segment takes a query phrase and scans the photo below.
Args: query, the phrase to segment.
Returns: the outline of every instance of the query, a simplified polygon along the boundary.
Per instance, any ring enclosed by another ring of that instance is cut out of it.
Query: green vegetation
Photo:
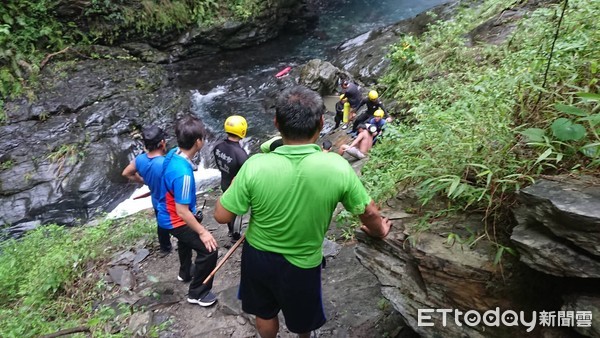
[[[335,221],[336,226],[341,232],[340,237],[346,241],[354,240],[355,236],[354,235],[355,231],[360,227],[361,223],[358,217],[352,214],[345,209],[340,211],[336,216]]]
[[[71,144],[65,144],[61,145],[58,149],[53,150],[47,157],[52,163],[58,165],[56,170],[57,176],[61,176],[60,175],[65,164],[70,165],[76,164],[79,160],[84,158],[85,154],[84,149],[86,149],[85,142],[81,144],[77,143]]]
[[[35,75],[39,70],[45,52],[51,52],[61,50],[67,45],[82,39],[82,35],[73,23],[62,23],[51,15],[57,4],[57,0],[10,0],[4,2],[0,9],[0,108],[2,108],[4,98],[12,97],[21,93],[25,84],[25,79]],[[0,124],[6,119],[3,109],[0,113]]]
[[[8,161],[1,162],[0,165],[0,171],[7,170],[11,169],[14,165],[14,161],[10,160],[6,160]]]
[[[225,1],[207,0],[140,0],[136,1],[114,0],[92,0],[77,18],[67,22],[56,13],[61,0],[5,0],[0,9],[0,124],[5,122],[6,118],[3,108],[4,100],[21,94],[35,78],[50,56],[63,52],[69,47],[75,45],[87,45],[94,42],[111,44],[121,38],[134,35],[146,37],[194,26],[210,26],[231,18],[242,21],[251,19],[264,9],[273,5],[273,1],[247,0],[229,0]]]
[[[174,30],[180,30],[193,25],[202,26],[208,26],[225,21],[230,18],[241,20],[247,20],[257,15],[264,9],[273,5],[272,1],[246,0],[230,0],[226,1],[208,0],[195,1],[183,0],[160,1],[156,0],[142,0],[133,5],[126,1],[92,0],[90,8],[86,8],[85,15],[93,19],[90,29],[91,35],[95,38],[110,41],[124,35],[128,35],[136,33],[146,36],[153,33],[162,33]]]
[[[143,237],[152,238],[155,232],[155,223],[151,217],[141,216],[116,223],[105,220],[98,225],[74,229],[70,229],[55,225],[46,226],[27,233],[21,240],[10,239],[0,244],[0,337],[33,337],[51,333],[67,328],[88,327],[94,337],[111,336],[130,336],[125,333],[114,334],[110,331],[130,315],[131,309],[121,309],[120,315],[116,317],[115,309],[101,307],[95,311],[91,307],[100,297],[106,286],[101,276],[104,272],[102,265],[118,250],[133,244]]]
[[[514,193],[535,180],[541,173],[597,173],[600,162],[600,119],[598,87],[600,54],[600,25],[597,19],[600,15],[600,3],[581,0],[570,0],[562,17],[564,1],[527,13],[506,39],[473,36],[473,30],[490,19],[502,21],[500,13],[520,4],[510,1],[488,0],[475,7],[466,2],[452,20],[433,24],[422,37],[406,36],[390,50],[391,68],[382,81],[387,88],[385,96],[408,104],[407,120],[389,125],[384,141],[372,150],[371,160],[365,165],[363,179],[377,201],[393,197],[402,187],[413,186],[424,208],[423,217],[414,230],[426,230],[435,218],[463,210],[485,213],[486,238],[498,243],[502,241],[500,225],[508,226],[506,212],[514,202]],[[497,243],[499,256],[495,260],[499,262],[503,253],[512,251]],[[455,236],[448,237],[449,244],[467,241]],[[473,234],[472,242],[482,234]]]

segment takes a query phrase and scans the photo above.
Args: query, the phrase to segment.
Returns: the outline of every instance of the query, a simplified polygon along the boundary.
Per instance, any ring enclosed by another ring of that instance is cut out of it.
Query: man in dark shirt
[[[352,132],[357,132],[357,126],[362,123],[365,123],[370,120],[374,116],[374,112],[380,109],[385,113],[385,108],[382,102],[379,98],[378,92],[372,89],[368,94],[368,98],[362,99],[361,103],[358,105],[357,110],[358,110],[364,105],[366,105],[366,111],[356,117],[353,124]]]
[[[246,136],[247,128],[247,122],[242,116],[234,115],[227,118],[224,124],[224,129],[227,134],[227,138],[215,146],[213,152],[216,164],[221,173],[221,188],[224,193],[228,189],[232,181],[248,157],[248,155],[240,145],[240,141]],[[235,228],[236,218],[228,224],[229,237],[230,235],[235,242],[240,236],[239,229]]]
[[[362,95],[357,85],[354,83],[344,79],[341,86],[342,88],[342,92],[347,99],[351,106],[354,112],[355,112],[362,100]]]

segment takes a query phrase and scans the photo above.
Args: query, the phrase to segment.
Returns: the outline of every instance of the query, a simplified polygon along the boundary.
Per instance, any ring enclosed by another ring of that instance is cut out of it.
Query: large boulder
[[[542,272],[558,276],[566,276],[586,278],[600,278],[600,180],[589,177],[582,177],[577,179],[568,177],[557,177],[551,180],[543,179],[535,184],[521,191],[519,197],[521,205],[514,213],[518,224],[515,228],[511,237],[521,252],[521,260],[529,266]]]
[[[340,73],[340,70],[328,62],[318,59],[314,59],[303,65],[300,71],[300,76],[299,83],[309,88],[318,92],[322,95],[328,95],[334,92],[338,85],[338,81]]]
[[[395,215],[394,229],[385,240],[373,240],[358,232],[359,244],[356,249],[357,255],[362,264],[375,274],[382,286],[382,293],[403,316],[411,328],[424,337],[501,337],[518,332],[519,328],[501,327],[486,327],[481,324],[472,326],[466,325],[464,316],[453,311],[458,310],[464,312],[474,310],[482,314],[497,307],[501,309],[517,309],[521,306],[515,303],[511,294],[516,292],[507,287],[492,288],[490,285],[504,286],[500,265],[493,264],[492,254],[495,250],[494,245],[488,241],[473,243],[475,236],[469,243],[461,244],[459,238],[468,239],[469,233],[474,234],[483,227],[477,217],[462,219],[447,219],[434,224],[428,232],[412,233],[408,229],[414,228],[414,220],[410,220],[410,215],[400,212],[396,206],[390,209],[384,208],[382,212],[386,215]],[[453,309],[448,314],[446,324],[442,324],[442,314],[433,312],[425,314],[432,317],[428,319],[423,314],[418,314],[425,309]],[[449,241],[450,236],[447,229],[453,229],[457,236],[455,241]],[[424,322],[435,324],[431,326],[421,325]],[[461,229],[457,229],[454,224],[461,224]],[[406,227],[398,223],[406,223]]]

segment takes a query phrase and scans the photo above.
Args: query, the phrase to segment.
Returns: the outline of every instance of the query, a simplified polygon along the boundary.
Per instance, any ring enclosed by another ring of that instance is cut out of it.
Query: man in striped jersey
[[[194,216],[196,209],[196,192],[193,172],[194,164],[190,161],[200,150],[203,146],[206,131],[202,122],[194,116],[185,116],[176,123],[176,133],[178,148],[174,149],[167,154],[163,163],[163,177],[158,207],[158,226],[169,230],[170,234],[178,239],[178,251],[180,262],[178,280],[185,282],[191,281],[187,302],[205,307],[215,304],[217,297],[211,292],[212,280],[206,284],[202,284],[204,280],[216,266],[218,254],[216,241],[212,235]],[[192,263],[192,250],[196,252],[196,257],[193,271],[191,271]]]

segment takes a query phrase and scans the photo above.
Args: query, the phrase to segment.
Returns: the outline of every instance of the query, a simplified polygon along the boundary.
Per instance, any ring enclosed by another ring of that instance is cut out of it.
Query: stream
[[[379,1],[375,7],[374,1],[356,0],[324,4],[316,28],[305,35],[284,34],[273,40],[255,47],[241,50],[222,52],[215,55],[185,60],[167,66],[174,76],[177,89],[192,92],[192,112],[201,118],[214,137],[208,139],[199,157],[200,167],[205,169],[196,172],[197,191],[202,192],[204,187],[210,187],[221,178],[219,172],[215,168],[211,153],[215,144],[226,136],[223,131],[223,122],[229,115],[238,114],[244,116],[249,123],[247,136],[241,143],[249,153],[255,152],[260,143],[277,132],[273,124],[274,113],[271,106],[274,98],[279,91],[284,88],[284,83],[273,76],[287,66],[295,67],[301,65],[314,58],[329,60],[336,53],[337,47],[346,41],[367,31],[383,27],[414,16],[448,0],[389,0]],[[130,198],[120,204],[110,213],[108,217],[121,217],[151,206],[149,197],[135,201],[131,199],[147,190],[147,186],[135,191]]]

